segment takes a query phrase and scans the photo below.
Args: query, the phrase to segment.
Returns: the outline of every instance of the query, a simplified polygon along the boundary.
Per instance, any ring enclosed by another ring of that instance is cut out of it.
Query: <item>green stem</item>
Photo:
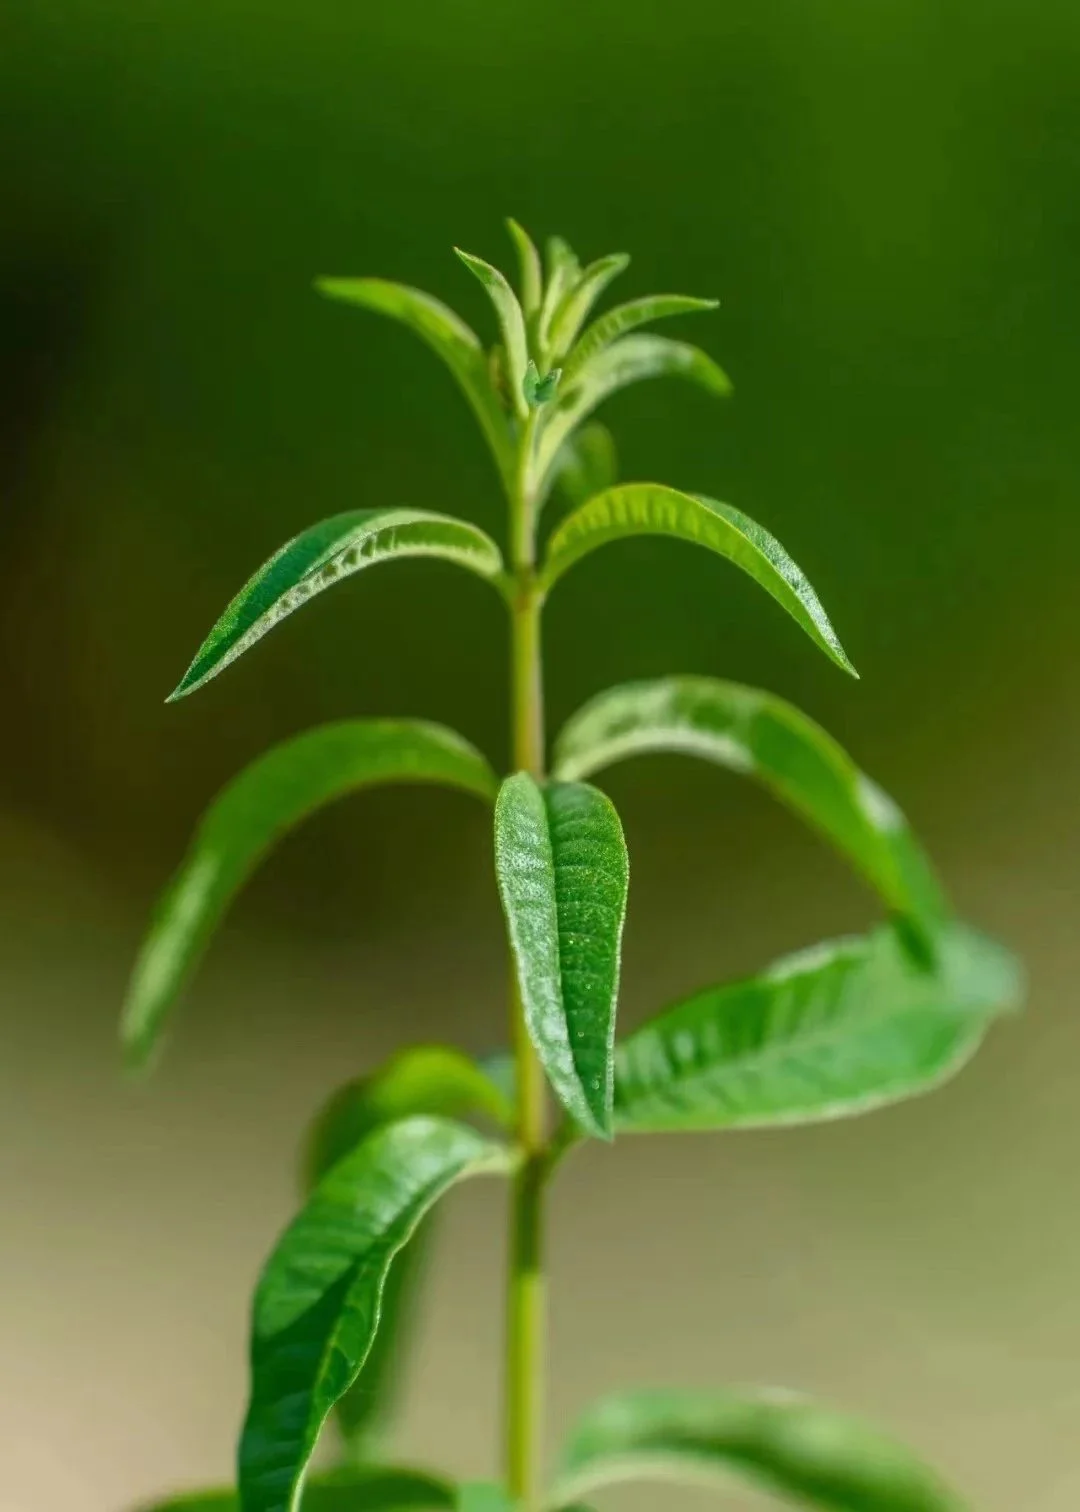
[[[547,1161],[546,1090],[542,1068],[529,1038],[516,978],[512,978],[510,1009],[518,1094],[518,1143],[521,1160],[513,1183],[507,1309],[505,1404],[505,1458],[507,1486],[523,1512],[532,1512],[537,1504],[541,1470],[546,1288],[542,1244],[542,1210]],[[527,482],[534,429],[532,416],[523,430],[517,485],[510,503],[514,590],[512,602],[512,726],[514,767],[541,779],[544,774],[543,693],[540,635],[541,600],[535,581],[535,522]]]

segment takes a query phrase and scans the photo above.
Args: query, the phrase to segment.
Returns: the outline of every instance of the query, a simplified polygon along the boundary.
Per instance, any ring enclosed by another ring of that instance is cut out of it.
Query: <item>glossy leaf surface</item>
[[[498,782],[485,759],[475,748],[449,729],[422,721],[356,720],[325,725],[278,745],[259,758],[224,789],[204,816],[181,868],[159,902],[130,983],[122,1019],[122,1039],[127,1056],[137,1065],[144,1063],[152,1051],[168,1011],[234,896],[266,853],[282,835],[313,812],[348,793],[375,784],[404,782],[439,783],[492,799]]]
[[[618,462],[616,446],[610,431],[599,422],[591,422],[570,436],[561,449],[555,464],[555,483],[561,493],[573,507],[580,506],[595,494],[616,485],[618,473]]]
[[[301,1479],[327,1415],[356,1379],[375,1337],[386,1275],[394,1255],[406,1244],[419,1222],[452,1184],[467,1176],[507,1169],[508,1153],[469,1127],[443,1119],[417,1117],[380,1129],[331,1169],[279,1241],[260,1279],[254,1303],[251,1355],[251,1396],[238,1454],[242,1512],[291,1512],[299,1505]]]
[[[993,1018],[1019,1004],[1022,988],[1017,962],[999,946],[961,925],[944,929],[932,968],[915,962],[892,928],[884,927],[866,937],[827,942],[778,961],[760,976],[700,992],[641,1027],[617,1048],[615,1125],[619,1132],[669,1132],[789,1125],[856,1115],[931,1090],[959,1070],[975,1052]]]
[[[552,356],[557,360],[569,350],[593,306],[612,281],[627,268],[630,259],[627,254],[618,253],[601,258],[585,267],[576,282],[564,296],[553,318],[550,343]]]
[[[710,311],[718,307],[719,301],[678,295],[658,295],[643,297],[617,306],[597,318],[582,334],[567,356],[563,367],[568,381],[595,355],[621,337],[647,323],[683,314]]]
[[[659,752],[678,752],[708,760],[759,782],[824,835],[862,872],[892,910],[911,919],[925,933],[943,920],[948,910],[931,866],[897,806],[820,726],[782,699],[753,688],[705,677],[672,677],[616,687],[599,695],[570,719],[555,742],[555,774],[566,780],[582,780],[629,756]]]
[[[606,796],[584,784],[555,783],[543,788],[522,772],[504,781],[497,800],[495,818],[496,868],[528,1029],[554,1090],[570,1114],[587,1131],[606,1138],[610,1136],[613,1080],[613,1046],[622,931],[628,886],[628,860],[618,816]]]
[[[482,259],[455,247],[458,257],[482,284],[490,297],[498,318],[507,360],[509,385],[516,411],[522,418],[527,411],[523,393],[523,384],[528,356],[528,349],[524,315],[517,296],[501,271]]]
[[[501,477],[506,483],[513,477],[514,449],[507,418],[490,381],[488,363],[478,336],[449,307],[426,293],[401,284],[373,278],[323,278],[316,281],[316,289],[329,298],[349,303],[399,320],[421,338],[442,359],[458,383],[475,414],[494,457]]]
[[[563,520],[551,537],[542,575],[542,586],[548,590],[571,566],[591,552],[613,541],[640,535],[668,536],[708,548],[731,561],[765,589],[791,616],[836,665],[857,676],[811,584],[774,536],[732,506],[656,484],[623,484],[598,495]]]
[[[458,1492],[449,1481],[415,1470],[390,1467],[350,1467],[313,1476],[305,1481],[299,1504],[301,1512],[437,1512],[441,1509],[456,1509]],[[183,1494],[146,1508],[146,1512],[240,1512],[240,1499],[234,1488],[219,1489]]]
[[[169,701],[175,700],[196,690],[223,670],[302,604],[342,579],[371,566],[400,558],[421,556],[441,558],[462,566],[500,587],[505,579],[500,549],[483,531],[467,522],[430,512],[407,509],[354,510],[325,520],[287,542],[254,575],[236,595],[208,635]]]
[[[793,1395],[764,1392],[637,1391],[608,1398],[587,1412],[573,1433],[565,1453],[563,1484],[570,1494],[619,1481],[714,1478],[771,1491],[820,1512],[963,1512],[963,1504],[935,1473],[908,1450],[857,1419]]]

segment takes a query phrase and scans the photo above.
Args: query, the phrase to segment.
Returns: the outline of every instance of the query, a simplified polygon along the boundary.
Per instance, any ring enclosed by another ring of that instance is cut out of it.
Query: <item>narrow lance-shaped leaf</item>
[[[565,780],[581,780],[632,755],[671,751],[696,756],[760,782],[831,841],[867,878],[894,912],[910,918],[925,938],[949,912],[929,861],[896,804],[858,768],[844,750],[822,728],[786,701],[757,689],[709,678],[686,676],[629,684],[605,691],[576,713],[561,730],[555,748],[554,773]]]
[[[132,975],[122,1018],[122,1040],[128,1056],[137,1065],[145,1062],[154,1046],[168,1011],[233,897],[272,845],[305,817],[349,792],[376,784],[396,782],[440,783],[491,799],[498,784],[489,765],[477,750],[451,730],[421,721],[361,720],[334,723],[300,735],[266,752],[225,788],[204,816],[181,868],[160,901]]]
[[[575,507],[584,503],[595,494],[616,485],[618,474],[618,462],[615,442],[609,430],[599,422],[591,422],[570,436],[563,446],[556,461],[553,481],[571,506]]]
[[[558,1507],[584,1490],[626,1480],[690,1480],[712,1477],[728,1485],[733,1479],[824,1512],[963,1512],[964,1503],[933,1471],[908,1450],[864,1422],[792,1394],[773,1392],[708,1392],[657,1390],[628,1392],[605,1399],[585,1413],[566,1445],[560,1491],[551,1505]]]
[[[515,410],[523,418],[527,412],[523,389],[528,353],[526,330],[523,312],[517,297],[504,275],[496,267],[475,256],[455,247],[455,253],[486,289],[498,316],[506,354],[508,380]]]
[[[613,280],[626,269],[630,261],[628,254],[618,253],[598,259],[585,268],[576,282],[564,296],[553,318],[550,339],[551,357],[556,361],[569,351],[583,323],[593,306]]]
[[[538,359],[546,366],[550,357],[552,329],[555,317],[564,298],[580,276],[581,270],[577,256],[567,242],[559,237],[552,237],[547,241],[546,278],[541,307],[537,321]]]
[[[304,1484],[300,1502],[301,1512],[439,1512],[441,1508],[453,1512],[458,1502],[458,1491],[450,1481],[418,1470],[385,1466],[339,1468],[308,1478]],[[145,1508],[143,1512],[240,1512],[240,1498],[233,1487],[180,1494]]]
[[[567,383],[598,353],[618,339],[643,325],[659,319],[685,314],[709,311],[718,307],[718,300],[678,295],[654,295],[636,299],[617,306],[600,316],[586,329],[567,355],[564,364],[564,373]]]
[[[829,658],[844,671],[857,676],[817,596],[803,572],[769,532],[732,506],[656,484],[623,484],[596,496],[565,519],[551,536],[540,582],[545,592],[576,562],[608,542],[645,534],[666,536],[703,546],[728,559],[763,587],[791,616]]]
[[[570,1114],[587,1131],[605,1138],[610,1136],[613,1075],[612,1059],[621,944],[628,880],[627,854],[617,814],[607,798],[588,785],[555,783],[542,788],[523,772],[504,782],[495,807],[495,861],[527,1026],[555,1092]]]
[[[428,294],[404,285],[375,278],[322,278],[316,281],[316,289],[327,297],[355,305],[397,319],[419,336],[444,362],[460,386],[474,412],[493,455],[502,481],[508,486],[512,481],[516,457],[507,417],[490,380],[487,360],[478,336],[447,306]]]
[[[188,695],[216,676],[297,608],[336,582],[373,565],[409,557],[437,557],[467,568],[503,591],[505,578],[502,556],[496,543],[475,525],[451,517],[425,511],[397,508],[352,511],[326,519],[288,541],[250,578],[216,622],[169,701]]]
[[[516,220],[509,218],[506,223],[518,255],[521,280],[520,294],[522,307],[527,321],[538,315],[543,292],[543,277],[540,257],[532,238]]]
[[[242,1512],[292,1512],[299,1506],[301,1481],[326,1417],[357,1377],[375,1337],[386,1275],[394,1255],[406,1244],[420,1221],[450,1186],[464,1177],[508,1169],[508,1152],[472,1129],[442,1118],[410,1118],[378,1131],[330,1170],[278,1243],[261,1277],[254,1303],[251,1355],[251,1395],[239,1450],[239,1484]]]
[[[828,942],[780,960],[760,976],[702,991],[648,1022],[617,1048],[615,1120],[619,1132],[672,1132],[791,1125],[856,1115],[931,1090],[957,1072],[975,1053],[993,1018],[1019,1004],[1023,986],[1016,960],[1000,947],[966,927],[951,924],[943,930],[932,968],[914,961],[893,929],[884,926],[867,937]]]

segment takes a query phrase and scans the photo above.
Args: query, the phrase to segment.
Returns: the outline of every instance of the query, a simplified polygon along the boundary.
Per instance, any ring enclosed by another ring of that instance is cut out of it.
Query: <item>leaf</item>
[[[564,298],[580,277],[581,269],[576,255],[566,241],[559,237],[551,237],[547,243],[547,277],[540,311],[537,322],[537,342],[540,356],[546,363],[551,351],[551,337],[554,320]]]
[[[487,361],[478,336],[449,307],[426,293],[401,284],[373,278],[319,278],[314,287],[325,296],[395,318],[411,329],[442,359],[458,383],[473,410],[491,450],[503,482],[509,487],[514,474],[515,450],[507,419],[489,379]]]
[[[563,383],[559,405],[549,419],[540,438],[535,466],[535,485],[539,493],[544,493],[550,468],[565,440],[601,403],[617,392],[639,381],[663,377],[681,377],[700,384],[716,396],[723,397],[731,392],[730,382],[718,365],[699,348],[651,334],[636,334],[627,336],[598,352],[575,372],[573,383]]]
[[[447,1481],[420,1471],[387,1467],[348,1467],[314,1476],[305,1481],[299,1505],[303,1512],[435,1512],[439,1509],[454,1509],[457,1505],[455,1488]],[[239,1496],[231,1487],[183,1494],[147,1508],[145,1512],[240,1512]]]
[[[188,695],[213,678],[301,605],[336,582],[370,566],[399,558],[423,556],[443,558],[470,570],[503,590],[505,582],[502,556],[496,543],[476,526],[448,516],[411,509],[356,510],[328,518],[288,541],[254,574],[227,607],[210,632],[169,701]]]
[[[603,314],[588,327],[566,357],[564,369],[568,380],[579,371],[591,358],[618,339],[646,323],[682,314],[709,311],[718,307],[720,301],[677,295],[648,296],[624,303]]]
[[[459,735],[438,725],[408,720],[355,720],[328,724],[273,747],[238,776],[218,796],[202,820],[180,870],[160,900],[132,975],[123,1012],[121,1035],[126,1054],[135,1065],[144,1064],[153,1049],[170,1006],[199,959],[229,903],[268,850],[288,830],[321,807],[357,789],[388,782],[437,782],[491,799],[498,783],[485,758]]]
[[[550,538],[540,584],[545,593],[574,564],[601,545],[634,535],[663,535],[701,545],[727,558],[752,578],[780,604],[837,666],[857,677],[814,590],[798,566],[771,534],[732,506],[656,484],[623,484],[595,496],[561,523]]]
[[[550,402],[556,392],[561,376],[561,369],[555,367],[542,377],[534,361],[530,359],[527,364],[522,389],[526,405],[530,410]]]
[[[515,1512],[515,1504],[500,1485],[492,1482],[475,1482],[464,1484],[459,1488],[457,1507],[459,1512]]]
[[[569,351],[592,307],[612,281],[626,269],[630,261],[628,254],[616,253],[599,259],[588,265],[574,284],[563,297],[553,317],[550,338],[551,354],[557,358]]]
[[[924,936],[947,916],[947,907],[930,863],[894,802],[857,768],[845,751],[817,724],[784,700],[756,689],[708,678],[687,676],[630,684],[604,691],[573,716],[560,733],[555,748],[555,775],[565,780],[581,780],[631,755],[668,751],[701,757],[758,781],[824,835],[859,869],[894,911],[911,919]]]
[[[791,1394],[772,1392],[705,1392],[662,1390],[629,1392],[607,1398],[588,1411],[571,1436],[563,1461],[565,1495],[627,1479],[733,1478],[825,1512],[963,1512],[963,1502],[913,1453],[858,1420]]]
[[[860,1114],[936,1088],[970,1060],[994,1017],[1018,1005],[1023,987],[1016,961],[1000,947],[962,925],[944,929],[932,968],[914,961],[892,928],[884,927],[865,937],[827,942],[778,961],[760,976],[702,991],[646,1024],[617,1048],[614,1122],[619,1132],[670,1132],[775,1126],[831,1120]]]
[[[621,940],[628,884],[627,854],[617,813],[606,797],[588,785],[555,783],[542,788],[529,776],[522,772],[504,781],[495,806],[496,869],[528,1030],[555,1092],[575,1120],[590,1133],[610,1138],[612,1101],[613,1051]]]
[[[528,349],[524,316],[518,298],[503,274],[491,264],[456,247],[456,255],[484,286],[496,310],[507,356],[509,385],[516,411],[523,418],[527,412],[522,388],[528,357]]]
[[[571,506],[581,505],[595,494],[613,486],[617,482],[618,467],[615,443],[610,431],[599,422],[592,422],[571,435],[560,450],[554,469],[554,482]]]
[[[509,218],[506,224],[518,254],[521,279],[521,303],[527,320],[538,314],[543,292],[543,278],[539,254],[530,236],[516,220]]]
[[[327,1415],[357,1377],[375,1337],[386,1274],[394,1255],[407,1243],[419,1222],[451,1185],[465,1177],[508,1169],[508,1152],[466,1126],[443,1119],[417,1117],[382,1128],[331,1169],[279,1241],[261,1277],[254,1301],[250,1401],[239,1448],[239,1480],[242,1512],[291,1512],[299,1505],[301,1480]]]

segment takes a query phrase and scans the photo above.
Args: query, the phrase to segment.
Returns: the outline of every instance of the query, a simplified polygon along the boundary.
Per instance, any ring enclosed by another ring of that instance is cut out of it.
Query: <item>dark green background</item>
[[[102,1512],[175,1481],[225,1473],[241,1391],[244,1290],[289,1199],[288,1149],[324,1089],[418,1033],[485,1047],[500,1037],[501,950],[484,816],[464,799],[432,793],[373,794],[321,817],[277,856],[238,908],[197,986],[160,1079],[134,1093],[114,1069],[111,1024],[143,916],[206,799],[268,741],[347,712],[442,718],[504,759],[506,643],[499,603],[478,582],[425,563],[370,575],[320,599],[189,703],[161,703],[226,599],[287,534],[335,510],[398,502],[462,513],[501,534],[497,486],[464,404],[429,352],[391,324],[316,299],[315,273],[379,273],[431,289],[488,334],[490,316],[451,244],[509,263],[501,216],[567,235],[584,256],[629,249],[626,295],[669,289],[720,296],[722,310],[682,327],[725,363],[737,390],[725,406],[676,385],[646,385],[608,406],[626,477],[657,478],[731,500],[776,531],[816,584],[864,681],[840,677],[772,604],[721,564],[665,542],[630,543],[580,566],[552,600],[546,637],[553,722],[608,681],[678,669],[770,685],[818,715],[902,801],[936,853],[965,911],[1025,951],[1034,983],[1031,1010],[949,1094],[863,1123],[798,1134],[620,1149],[569,1172],[556,1237],[556,1418],[600,1387],[633,1380],[776,1379],[819,1390],[891,1422],[952,1470],[986,1512],[1066,1512],[1080,1497],[1076,1185],[1078,760],[1076,568],[1080,471],[1080,9],[1050,0],[737,0],[331,3],[12,0],[0,49],[0,1009],[5,1241],[0,1250],[0,1391],[13,1459],[5,1477],[19,1512]],[[869,903],[830,856],[734,779],[652,762],[613,777],[634,857],[624,1013],[638,1017],[674,992],[869,917]],[[495,1387],[495,1194],[464,1195],[453,1217],[402,1445],[485,1471]]]

